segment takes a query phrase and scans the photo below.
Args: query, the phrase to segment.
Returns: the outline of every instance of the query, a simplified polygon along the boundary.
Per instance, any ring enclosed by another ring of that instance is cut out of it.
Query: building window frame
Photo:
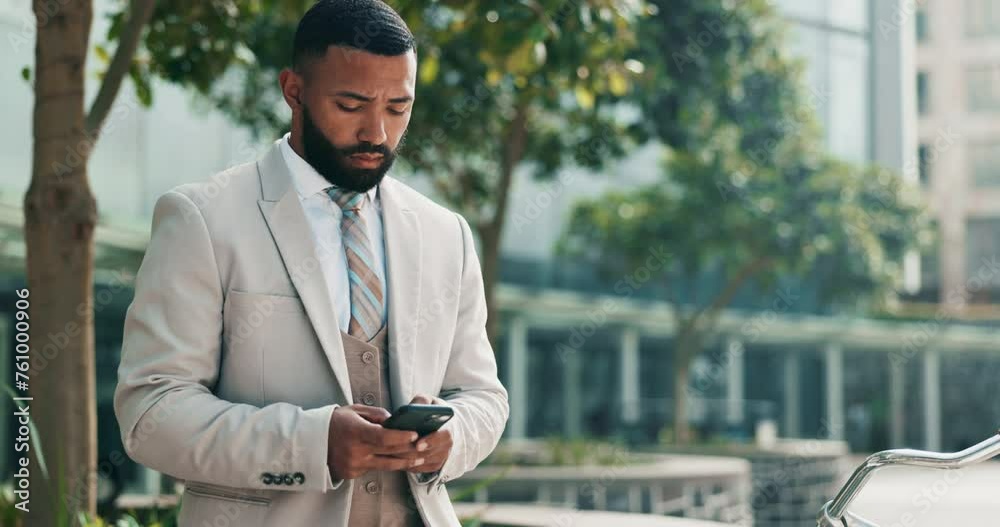
[[[925,43],[930,41],[931,37],[931,33],[929,23],[929,17],[928,6],[926,2],[920,1],[916,7],[915,20],[916,39],[918,43]]]
[[[971,39],[996,38],[1000,37],[1000,5],[996,4],[994,0],[965,0],[962,2],[964,34],[966,38]]]
[[[966,145],[966,155],[970,181],[972,188],[981,189],[1000,189],[1000,138],[970,141]]]
[[[966,65],[964,72],[965,78],[966,108],[969,113],[1000,113],[1000,64],[973,63]]]
[[[921,70],[917,74],[916,85],[917,83],[917,111],[919,116],[925,116],[929,114],[931,110],[930,98],[931,94],[930,83],[930,77],[929,72]]]
[[[932,147],[925,143],[920,143],[918,147],[918,180],[921,186],[928,187],[931,185],[931,180],[932,176],[931,172],[932,168],[932,162],[931,158],[932,154]]]

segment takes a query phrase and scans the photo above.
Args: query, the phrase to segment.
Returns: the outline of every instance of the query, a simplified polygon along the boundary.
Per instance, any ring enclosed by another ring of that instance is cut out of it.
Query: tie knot
[[[326,192],[337,205],[343,210],[352,210],[356,211],[360,209],[363,203],[364,193],[346,190],[336,187],[329,187]]]

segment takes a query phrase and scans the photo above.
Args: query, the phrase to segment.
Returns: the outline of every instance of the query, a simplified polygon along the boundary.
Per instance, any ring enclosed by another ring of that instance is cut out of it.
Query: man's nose
[[[358,132],[358,141],[370,143],[376,145],[381,145],[386,141],[387,137],[384,125],[384,119],[376,110],[368,113],[363,123],[361,128]]]

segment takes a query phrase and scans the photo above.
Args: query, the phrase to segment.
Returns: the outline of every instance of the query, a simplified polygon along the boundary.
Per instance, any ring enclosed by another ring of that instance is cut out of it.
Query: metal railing
[[[1000,454],[1000,430],[997,434],[982,442],[958,452],[945,453],[907,449],[898,449],[882,451],[869,456],[853,473],[834,499],[827,503],[823,508],[818,519],[818,527],[879,527],[876,523],[849,512],[847,508],[876,471],[887,466],[915,466],[942,469],[957,469],[988,460]]]

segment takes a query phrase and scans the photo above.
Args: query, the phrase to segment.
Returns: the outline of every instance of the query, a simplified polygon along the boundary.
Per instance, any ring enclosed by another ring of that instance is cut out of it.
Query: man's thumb
[[[359,405],[355,407],[355,412],[363,418],[368,421],[376,424],[380,424],[390,417],[389,412],[383,408],[377,407]]]

